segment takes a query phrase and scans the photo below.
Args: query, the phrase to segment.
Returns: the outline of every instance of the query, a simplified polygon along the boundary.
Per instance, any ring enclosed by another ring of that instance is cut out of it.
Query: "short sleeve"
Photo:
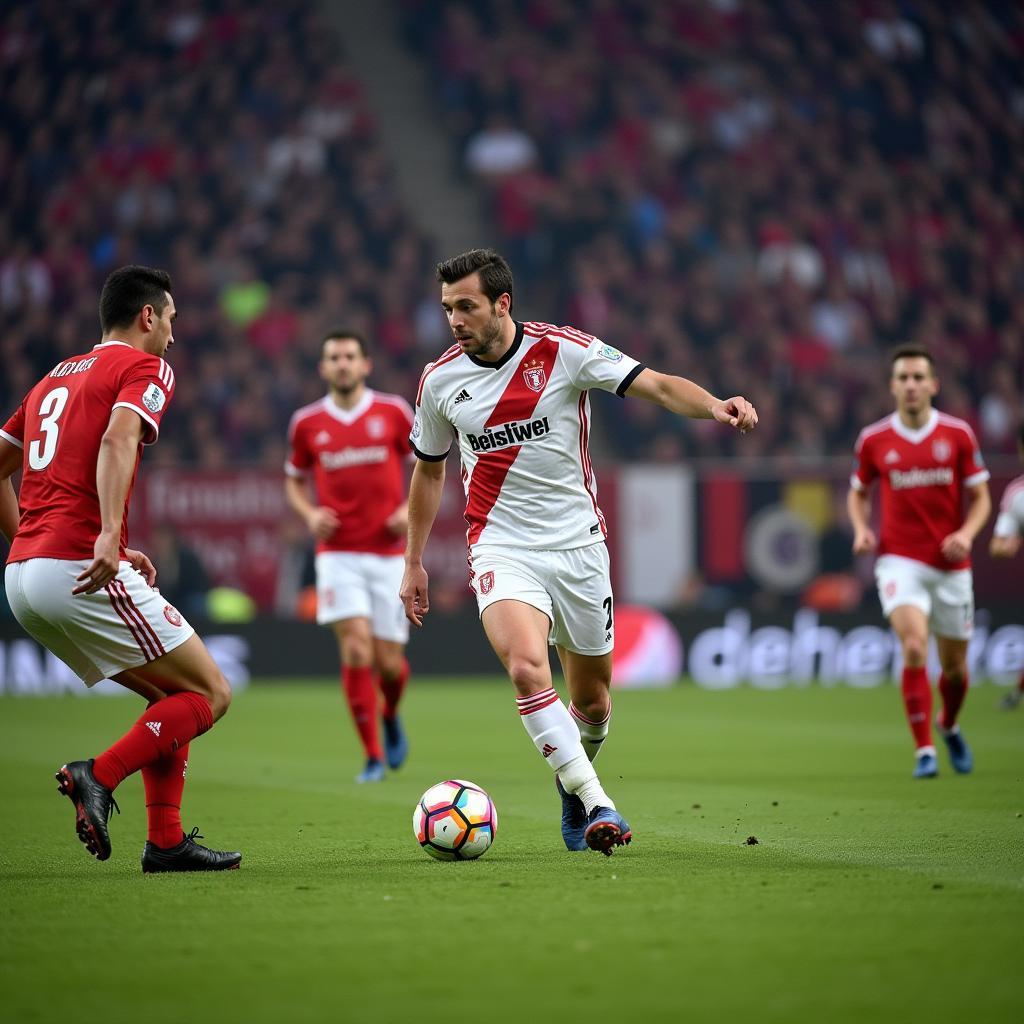
[[[643,365],[614,347],[596,338],[581,334],[581,340],[563,341],[560,350],[560,356],[574,385],[581,390],[598,389],[612,392],[623,397],[631,384],[643,369]]]
[[[426,461],[441,461],[448,455],[453,439],[453,429],[451,423],[445,419],[437,405],[428,375],[432,367],[431,363],[424,371],[417,398],[417,403],[409,436],[415,455],[420,459]]]
[[[153,356],[132,362],[125,370],[113,408],[129,408],[138,414],[144,423],[143,444],[154,444],[158,438],[160,423],[173,395],[175,383],[173,371],[167,362],[159,357]]]
[[[0,431],[0,435],[12,444],[19,448],[24,448],[25,415],[25,402],[23,401],[15,412],[8,420]]]
[[[961,442],[959,452],[959,468],[961,477],[965,486],[970,487],[976,486],[990,479],[990,474],[986,467],[975,436],[972,430],[966,426],[961,433]]]
[[[1003,495],[994,529],[994,537],[1009,537],[1024,536],[1024,477],[1008,485]]]
[[[308,432],[302,429],[299,414],[295,413],[289,425],[288,436],[289,452],[284,468],[287,475],[295,477],[304,477],[314,464],[314,457],[308,443]]]
[[[871,446],[863,430],[856,441],[853,467],[850,479],[851,488],[858,491],[867,491],[878,475],[877,467],[872,457]]]

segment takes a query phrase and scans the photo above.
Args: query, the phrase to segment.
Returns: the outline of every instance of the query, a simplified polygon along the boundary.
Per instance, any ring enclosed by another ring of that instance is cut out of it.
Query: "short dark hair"
[[[367,357],[369,354],[367,341],[361,332],[344,327],[338,327],[325,332],[321,344],[321,353],[324,346],[328,341],[333,340],[350,339],[356,341],[363,357]]]
[[[99,313],[102,332],[106,334],[116,328],[130,326],[136,317],[146,305],[151,305],[157,314],[161,315],[167,303],[167,295],[172,288],[170,275],[165,271],[138,265],[129,265],[114,271],[107,277],[100,296]]]
[[[482,291],[492,304],[503,294],[507,293],[512,300],[514,286],[512,272],[506,260],[494,250],[486,248],[470,250],[437,264],[436,275],[438,282],[452,284],[474,273],[479,273]]]
[[[891,356],[890,365],[894,365],[897,360],[904,358],[923,358],[927,360],[933,371],[935,365],[933,356],[927,347],[922,344],[916,343],[906,343],[898,346],[892,350]]]

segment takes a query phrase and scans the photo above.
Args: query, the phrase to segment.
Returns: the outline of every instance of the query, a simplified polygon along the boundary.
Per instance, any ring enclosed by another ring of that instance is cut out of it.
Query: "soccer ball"
[[[492,800],[482,788],[464,780],[446,780],[433,786],[423,794],[413,813],[413,830],[419,845],[431,856],[440,860],[465,860],[479,858],[493,843],[497,829],[497,812]]]

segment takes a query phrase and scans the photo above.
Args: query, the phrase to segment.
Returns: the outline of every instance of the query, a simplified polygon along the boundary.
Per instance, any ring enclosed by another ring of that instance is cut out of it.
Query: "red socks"
[[[95,759],[93,773],[100,784],[112,790],[130,774],[173,754],[213,726],[213,716],[209,701],[198,693],[184,692],[171,695],[151,704],[130,730],[110,748]]]
[[[395,678],[389,679],[382,675],[378,676],[379,687],[384,698],[383,711],[383,716],[388,719],[392,719],[396,715],[399,703],[403,694],[410,675],[410,670],[407,660],[403,658],[399,675]]]
[[[938,686],[942,699],[943,707],[941,717],[941,723],[944,729],[951,729],[956,723],[958,714],[963,703],[968,689],[968,678],[966,674],[961,682],[952,682],[943,673],[939,680]]]
[[[383,756],[378,729],[378,711],[373,669],[368,666],[356,667],[344,666],[342,670],[343,687],[354,723],[363,745],[368,759],[382,760]]]
[[[148,826],[148,841],[161,848],[173,847],[182,841],[183,831],[180,811],[189,746],[185,744],[169,755],[141,769],[145,790]]]
[[[932,702],[932,693],[927,676],[927,669],[923,667],[904,667],[902,674],[902,694],[907,718],[917,749],[933,746],[931,728]]]

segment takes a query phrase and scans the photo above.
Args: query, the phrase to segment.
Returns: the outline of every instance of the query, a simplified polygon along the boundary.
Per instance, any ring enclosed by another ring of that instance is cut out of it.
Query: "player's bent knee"
[[[927,653],[927,643],[925,639],[914,636],[915,637],[904,638],[902,644],[902,651],[905,664],[911,667],[919,667],[925,664]]]
[[[509,659],[507,670],[515,689],[521,694],[529,695],[547,687],[550,683],[546,664],[527,657],[514,657]]]
[[[211,691],[206,697],[210,700],[214,721],[217,721],[225,715],[232,701],[232,693],[230,685],[222,673],[218,673],[218,677],[213,683]]]
[[[596,695],[592,698],[577,699],[574,695],[572,702],[575,709],[585,718],[593,722],[601,722],[607,717],[610,711],[610,696],[606,693],[602,695]]]

